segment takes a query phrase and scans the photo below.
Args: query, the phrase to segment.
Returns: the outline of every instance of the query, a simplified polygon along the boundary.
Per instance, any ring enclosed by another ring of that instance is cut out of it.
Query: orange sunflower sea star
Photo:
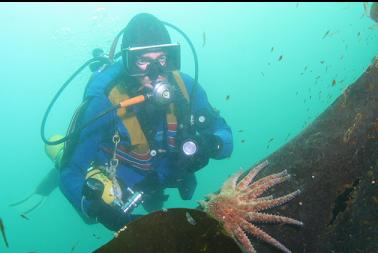
[[[250,222],[258,222],[277,223],[292,224],[302,226],[302,222],[294,219],[282,216],[263,213],[261,211],[284,204],[291,200],[299,194],[300,190],[295,191],[282,197],[273,198],[273,196],[259,197],[270,188],[275,185],[283,182],[290,178],[286,170],[281,172],[264,177],[254,182],[253,181],[257,174],[268,165],[268,161],[265,161],[255,167],[243,178],[238,182],[242,172],[240,172],[228,179],[223,185],[219,194],[212,194],[208,196],[209,201],[199,201],[205,212],[222,223],[226,232],[234,238],[240,246],[250,253],[256,253],[256,251],[245,233],[246,232],[266,242],[287,253],[291,252],[289,249],[265,232]]]

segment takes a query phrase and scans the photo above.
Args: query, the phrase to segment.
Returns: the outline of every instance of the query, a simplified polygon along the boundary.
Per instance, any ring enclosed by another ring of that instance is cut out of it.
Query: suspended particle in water
[[[27,220],[29,220],[29,218],[24,214],[20,214],[21,217]]]
[[[330,30],[329,30],[323,35],[322,39],[326,38],[327,36],[330,32]]]
[[[207,39],[206,38],[206,32],[203,32],[202,35],[202,46],[203,48],[206,44]]]

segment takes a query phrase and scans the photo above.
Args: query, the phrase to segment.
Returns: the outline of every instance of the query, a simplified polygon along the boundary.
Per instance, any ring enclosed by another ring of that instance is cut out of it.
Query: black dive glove
[[[208,164],[210,158],[214,158],[222,147],[222,143],[221,139],[217,136],[212,134],[199,134],[191,138],[184,140],[181,148],[182,156],[184,157],[182,162],[184,167],[190,172],[195,172],[204,167]],[[195,150],[194,154],[188,155],[190,153],[194,151]]]

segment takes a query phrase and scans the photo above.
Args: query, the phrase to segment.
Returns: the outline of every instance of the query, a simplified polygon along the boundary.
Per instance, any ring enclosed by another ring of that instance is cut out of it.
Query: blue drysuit
[[[120,144],[126,147],[131,145],[128,131],[114,110],[113,112],[100,118],[81,131],[72,151],[61,169],[59,184],[63,193],[88,224],[94,217],[109,229],[116,230],[139,216],[134,214],[125,214],[101,201],[90,201],[84,198],[82,191],[87,171],[92,162],[101,165],[109,162],[111,155],[105,149],[114,150],[112,139],[116,129],[119,133],[121,138]],[[117,169],[116,176],[122,186],[143,191],[145,199],[143,205],[146,210],[150,211],[162,208],[163,202],[169,197],[163,194],[164,188],[178,187],[182,199],[191,199],[196,186],[196,179],[194,173],[176,167],[174,162],[177,158],[169,152],[151,158],[149,162],[152,166],[152,170],[142,170],[137,168],[130,163],[120,162]],[[84,99],[91,98],[76,124],[79,126],[93,118],[105,110],[112,106],[106,92],[107,87],[120,76],[123,70],[122,62],[117,62],[104,70],[94,73],[87,87]],[[222,159],[230,156],[233,149],[233,142],[231,130],[222,117],[217,113],[215,119],[209,128],[204,131],[217,136],[222,141],[221,150],[211,158]],[[167,148],[166,136],[167,128],[165,113],[158,110],[151,114],[152,121],[151,125],[155,131],[154,141],[158,148]],[[192,101],[193,112],[204,109],[213,110],[207,99],[205,91],[198,85]],[[195,81],[188,75],[180,73],[189,95],[191,92]],[[142,109],[145,104],[139,104],[132,107],[136,114],[147,111]]]

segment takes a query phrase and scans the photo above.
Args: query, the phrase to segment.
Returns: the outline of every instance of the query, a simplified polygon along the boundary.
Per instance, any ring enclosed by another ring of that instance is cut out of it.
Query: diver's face
[[[136,64],[138,67],[142,72],[146,72],[149,65],[153,63],[153,62],[157,62],[159,64],[163,67],[166,67],[167,63],[167,58],[165,53],[161,51],[156,51],[158,52],[152,52],[146,53],[141,56],[137,58]],[[153,89],[152,82],[152,81],[148,75],[144,75],[146,76],[137,77],[142,86]],[[166,76],[163,74],[159,74],[157,77],[156,81],[166,80]]]

